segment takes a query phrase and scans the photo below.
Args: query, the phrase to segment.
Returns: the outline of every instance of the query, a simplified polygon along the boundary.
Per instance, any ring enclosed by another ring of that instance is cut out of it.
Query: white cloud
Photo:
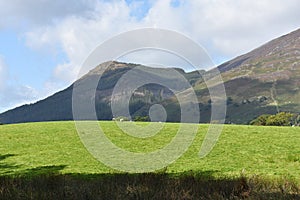
[[[54,26],[47,26],[32,30],[32,31],[26,33],[28,46],[35,49],[48,48],[54,48],[59,45],[69,60],[60,64],[54,69],[54,77],[65,80],[69,82],[74,81],[82,64],[90,52],[105,40],[117,33],[127,30],[130,30],[131,25],[130,25],[132,18],[131,19],[129,9],[125,2],[119,2],[112,3],[106,2],[104,3],[97,3],[92,17],[91,18],[87,18],[80,16],[72,16],[64,19],[59,23]]]
[[[296,0],[288,0],[284,1],[278,0],[248,1],[233,1],[235,0],[207,1],[192,1],[190,8],[191,18],[195,33],[199,35],[204,35],[211,44],[209,48],[217,54],[222,54],[230,57],[239,55],[259,46],[271,39],[299,28],[299,23],[300,13],[297,11],[300,6],[300,2]]]
[[[84,14],[79,14],[67,16],[55,24],[40,27],[32,30],[27,33],[27,44],[33,48],[57,48],[59,45],[69,60],[57,66],[54,71],[54,76],[71,82],[75,79],[81,64],[91,51],[102,42],[118,33],[134,28],[143,27],[154,27],[170,29],[181,32],[189,36],[207,48],[212,57],[225,57],[230,58],[246,52],[271,39],[293,30],[297,28],[300,15],[298,11],[300,4],[299,0],[287,0],[283,2],[280,0],[246,1],[224,0],[180,1],[179,6],[173,6],[170,0],[157,0],[152,5],[149,11],[142,20],[137,20],[135,17],[131,16],[132,10],[140,8],[135,5],[128,5],[123,1],[100,1],[94,2],[94,10],[89,12],[88,16]]]
[[[73,15],[84,15],[89,16],[89,12],[93,10],[93,5],[98,0],[61,0],[57,1],[49,0],[43,0],[39,1],[35,0],[10,0],[8,1],[0,1],[0,29],[5,26],[14,27],[19,27],[36,26],[48,24],[52,24],[59,23],[59,20],[62,18]]]
[[[39,95],[38,91],[31,87],[30,86],[14,84],[7,84],[5,88],[2,88],[0,95],[0,113],[7,110],[7,109],[12,108],[23,105],[24,104],[30,102],[36,101],[39,96]]]
[[[0,112],[2,112],[8,109],[9,108],[19,106],[23,104],[37,99],[39,94],[38,93],[35,89],[29,86],[25,85],[18,84],[17,82],[13,81],[11,81],[9,73],[9,69],[5,63],[4,61],[4,57],[0,55]]]

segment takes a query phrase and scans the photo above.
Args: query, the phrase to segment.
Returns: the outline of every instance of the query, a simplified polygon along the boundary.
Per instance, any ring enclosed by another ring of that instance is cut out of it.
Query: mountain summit
[[[248,53],[233,59],[217,67],[221,73],[225,86],[227,97],[227,110],[226,123],[234,123],[245,124],[261,114],[273,114],[280,111],[284,111],[300,113],[300,29],[293,32],[275,39]],[[72,120],[72,93],[74,88],[80,84],[85,84],[99,79],[99,75],[102,74],[101,78],[96,89],[96,95],[91,93],[88,89],[81,94],[88,99],[94,97],[96,111],[98,119],[103,120],[109,120],[113,117],[110,106],[112,93],[115,86],[120,78],[132,69],[137,69],[145,71],[147,76],[158,76],[162,70],[171,70],[173,69],[152,68],[138,64],[126,63],[113,61],[104,63],[96,67],[69,87],[45,99],[32,104],[19,107],[0,114],[0,122],[5,123],[15,123],[41,121]],[[131,98],[129,108],[131,117],[140,116],[147,116],[149,112],[149,108],[154,104],[160,104],[164,106],[168,115],[167,121],[180,121],[180,107],[173,91],[158,84],[147,84],[135,90]],[[198,97],[201,116],[201,122],[210,122],[211,101],[208,90],[205,83],[202,78],[202,73],[210,73],[209,71],[200,73],[196,71],[187,73],[180,69],[176,69],[193,87]],[[172,76],[162,77],[174,84],[180,85],[182,83]],[[104,72],[104,67],[109,64],[108,68]]]

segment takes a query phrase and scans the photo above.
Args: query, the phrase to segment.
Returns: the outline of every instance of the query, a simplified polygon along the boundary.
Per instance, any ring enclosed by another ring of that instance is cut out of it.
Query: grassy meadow
[[[166,180],[172,189],[182,184],[179,196],[190,195],[191,199],[195,197],[191,194],[195,186],[206,188],[209,184],[220,193],[208,192],[208,195],[216,194],[220,196],[206,196],[211,198],[222,197],[230,199],[237,191],[236,187],[241,187],[240,195],[251,196],[249,192],[268,191],[268,195],[292,195],[290,199],[300,198],[300,127],[267,127],[232,125],[225,125],[218,142],[209,155],[201,160],[198,155],[202,142],[209,126],[205,124],[200,124],[197,136],[190,147],[183,156],[169,166],[154,173],[144,174],[128,174],[114,170],[97,161],[84,147],[77,134],[74,122],[69,122],[48,122],[5,125],[0,126],[0,196],[19,198],[18,193],[13,191],[22,191],[26,194],[35,187],[25,188],[26,182],[35,179],[46,179],[57,180],[53,177],[63,176],[63,186],[78,184],[86,178],[99,177],[103,181],[100,185],[108,192],[115,186],[110,185],[119,183],[118,186],[125,184],[121,194],[135,194],[131,199],[136,199],[142,190],[150,196],[151,186],[145,191],[137,188],[149,183],[145,180],[157,181],[164,185]],[[109,139],[118,146],[133,152],[149,152],[161,148],[168,143],[176,133],[179,124],[167,122],[161,132],[151,138],[143,139],[134,138],[123,133],[118,127],[115,122],[101,121],[100,124]],[[222,187],[230,187],[230,181],[236,181],[228,194],[222,191]],[[85,183],[89,188],[93,188],[90,181]],[[75,183],[71,180],[67,177],[74,177]],[[54,198],[59,196],[51,196],[47,188],[47,194]],[[64,190],[58,195],[66,195]],[[187,179],[192,186],[188,188]],[[147,122],[138,122],[143,126]],[[287,200],[289,196],[280,196]],[[186,177],[178,180],[178,176]],[[123,199],[128,196],[118,196]],[[273,196],[263,196],[262,199],[266,197],[275,197]],[[41,188],[43,184],[35,186]],[[37,194],[46,193],[38,191]],[[137,182],[142,182],[138,187]],[[105,181],[107,187],[103,187]],[[259,199],[258,195],[253,199]],[[132,182],[132,189],[129,187]],[[170,195],[169,193],[168,198],[172,199]],[[210,181],[204,183],[200,181]],[[151,188],[155,191],[159,189]],[[162,193],[167,195],[166,191]]]

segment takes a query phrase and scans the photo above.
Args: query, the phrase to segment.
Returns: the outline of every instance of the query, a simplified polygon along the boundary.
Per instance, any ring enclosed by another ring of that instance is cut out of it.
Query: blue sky
[[[241,1],[229,0],[156,0],[152,1],[126,0],[63,0],[59,1],[47,0],[42,1],[32,0],[11,0],[0,2],[0,112],[7,110],[26,103],[32,103],[70,85],[77,77],[81,64],[91,51],[104,41],[119,33],[139,28],[152,27],[173,30],[186,35],[204,47],[215,63],[219,64],[234,57],[247,52],[274,38],[300,28],[300,15],[298,9],[300,5],[300,0],[269,0],[255,1],[245,0]],[[170,58],[170,62],[166,59],[162,60],[160,56],[153,56],[153,63],[163,62],[167,65],[175,65]],[[148,60],[138,59],[131,55],[131,62],[140,62],[147,65]]]

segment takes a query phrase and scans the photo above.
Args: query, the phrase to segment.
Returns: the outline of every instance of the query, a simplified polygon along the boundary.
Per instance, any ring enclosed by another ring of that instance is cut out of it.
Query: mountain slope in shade
[[[256,49],[218,66],[224,81],[227,97],[227,113],[226,122],[243,124],[247,123],[257,116],[267,113],[273,114],[279,111],[287,111],[296,113],[300,113],[300,29],[291,33],[275,39]],[[74,85],[83,84],[99,79],[99,72],[108,63],[103,63],[92,70],[86,75],[64,90],[57,93],[50,97],[31,105],[25,105],[0,114],[0,122],[5,123],[14,123],[34,121],[72,120],[72,90]],[[133,95],[130,101],[130,114],[133,116],[147,116],[151,105],[158,103],[162,104],[166,108],[168,115],[168,121],[180,121],[180,108],[177,100],[174,96],[174,92],[157,84],[149,84],[139,88]],[[111,119],[112,115],[110,105],[110,101],[113,89],[118,80],[126,73],[135,68],[148,69],[149,76],[153,76],[152,72],[167,69],[155,69],[140,65],[116,62],[112,62],[108,69],[103,75],[98,85],[95,98],[97,115],[99,119]],[[193,72],[187,73],[180,69],[176,69],[181,75],[185,77],[194,88],[198,97],[201,116],[201,122],[209,122],[210,118],[211,103],[208,91],[206,85],[201,76],[204,73],[208,74],[211,72]],[[174,84],[181,84],[176,78],[167,76],[163,77]],[[91,91],[87,90],[83,92],[83,96],[88,97],[93,97]]]
[[[135,69],[137,74],[145,76],[145,79],[150,77],[155,80],[164,80],[179,90],[177,92],[183,91],[186,89],[181,85],[185,85],[176,77],[171,75],[174,70],[181,75],[192,84],[202,79],[198,71],[187,73],[181,69],[171,68],[152,68],[137,64],[123,63],[114,61],[110,62],[102,63],[67,88],[47,98],[36,103],[19,107],[0,114],[0,122],[5,123],[14,123],[29,122],[46,121],[69,120],[73,120],[72,105],[72,96],[74,88],[84,87],[77,98],[82,98],[82,101],[91,101],[91,103],[95,102],[95,109],[99,120],[111,120],[113,116],[111,109],[111,97],[116,84],[124,74],[134,69]],[[174,91],[160,85],[151,83],[138,88],[134,92],[130,101],[130,113],[132,117],[148,115],[149,109],[153,104],[159,103],[163,103],[165,107],[169,107],[168,111],[168,121],[178,121],[180,118],[180,109],[176,97],[174,101]],[[82,112],[82,119],[93,119],[92,115],[88,112],[86,113]],[[108,67],[102,75],[99,82],[99,76],[106,65],[110,65]],[[94,83],[96,83],[96,90],[93,90]],[[124,89],[126,92],[126,84],[124,84]]]

